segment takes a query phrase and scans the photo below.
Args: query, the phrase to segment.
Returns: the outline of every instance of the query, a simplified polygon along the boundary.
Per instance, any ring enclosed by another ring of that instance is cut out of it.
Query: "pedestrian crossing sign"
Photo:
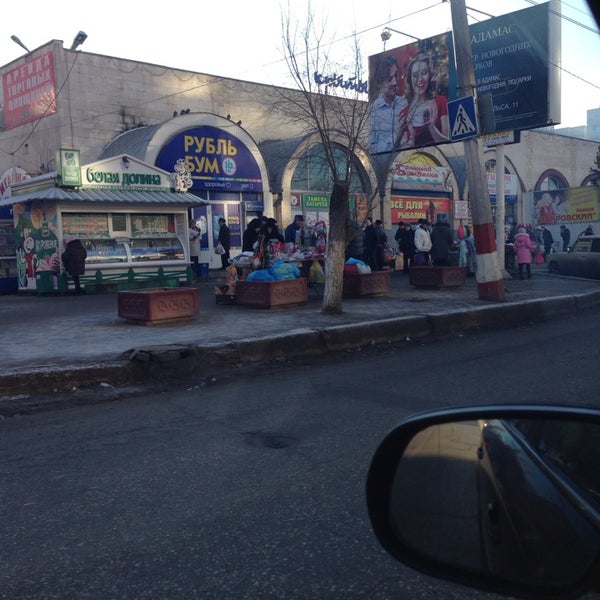
[[[473,96],[468,96],[448,102],[448,113],[450,125],[450,137],[451,141],[458,141],[478,135],[477,122],[475,111],[475,104]]]

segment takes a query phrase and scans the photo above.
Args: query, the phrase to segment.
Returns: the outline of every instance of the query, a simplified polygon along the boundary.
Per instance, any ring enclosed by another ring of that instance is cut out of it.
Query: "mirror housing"
[[[587,591],[600,589],[600,444],[600,410],[582,407],[531,405],[471,407],[432,411],[409,417],[387,435],[375,452],[367,477],[367,506],[372,528],[380,543],[394,558],[423,573],[479,589],[529,599],[576,598]],[[579,438],[582,427],[593,435],[588,439],[588,452],[580,451],[580,443],[570,446],[593,474],[583,489],[551,454],[546,439],[533,438],[532,426],[563,435],[565,423]],[[555,545],[568,568],[557,568],[551,559],[553,548],[548,539],[556,535],[564,542]],[[439,515],[445,512],[454,514],[444,520]],[[465,522],[472,528],[471,534],[465,529]]]

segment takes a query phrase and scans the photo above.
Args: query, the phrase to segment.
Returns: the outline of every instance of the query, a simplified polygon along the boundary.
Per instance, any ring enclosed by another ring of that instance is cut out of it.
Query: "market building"
[[[61,40],[53,40],[1,68],[3,105],[0,114],[0,168],[2,201],[0,205],[0,279],[17,277],[16,251],[23,248],[23,234],[15,231],[11,190],[30,178],[58,177],[57,151],[76,150],[82,166],[108,161],[120,173],[127,173],[127,162],[172,175],[181,158],[193,181],[179,207],[204,225],[200,262],[216,269],[221,259],[212,252],[220,215],[226,217],[232,232],[232,253],[241,248],[241,234],[248,220],[258,215],[274,216],[283,228],[300,212],[308,224],[328,218],[330,179],[319,138],[277,112],[280,88],[261,84],[102,55],[65,47]],[[396,222],[428,216],[448,219],[456,227],[469,219],[469,196],[462,142],[399,152],[385,161],[369,155],[367,139],[354,156],[350,199],[359,219],[369,213],[382,220],[392,239]],[[505,211],[507,223],[533,223],[540,193],[589,186],[598,148],[595,142],[533,130],[521,132],[519,143],[505,145]],[[493,204],[496,152],[492,145],[483,150]],[[144,215],[155,212],[156,204],[130,203],[125,211],[127,226],[131,229],[135,212]],[[597,195],[586,200],[585,224],[598,222],[598,199]],[[82,211],[99,202],[84,196],[78,199]],[[346,150],[340,137],[335,150],[343,160]],[[175,233],[179,230],[183,212],[174,217]],[[63,214],[62,199],[57,199],[57,214]],[[123,246],[128,266],[133,255]],[[185,261],[188,251],[185,240],[181,240]],[[97,192],[110,183],[97,184]],[[109,215],[108,204],[100,211]]]

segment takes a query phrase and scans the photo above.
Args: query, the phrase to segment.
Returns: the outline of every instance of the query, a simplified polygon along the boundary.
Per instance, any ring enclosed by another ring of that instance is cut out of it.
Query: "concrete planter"
[[[418,288],[435,288],[458,287],[462,286],[465,282],[468,271],[466,267],[450,266],[421,266],[417,267],[411,267],[409,271],[409,283]]]
[[[307,279],[303,277],[294,279],[277,281],[251,281],[241,280],[236,283],[236,292],[237,304],[245,305],[260,308],[274,308],[278,307],[302,304],[308,302],[308,296]]]
[[[388,294],[390,289],[390,271],[376,271],[369,273],[344,273],[343,280],[343,295],[348,297],[367,296],[378,296]]]
[[[198,289],[193,287],[182,287],[178,288],[152,288],[117,292],[118,310],[118,316],[127,320],[148,325],[169,322],[191,317],[199,313],[199,298]]]

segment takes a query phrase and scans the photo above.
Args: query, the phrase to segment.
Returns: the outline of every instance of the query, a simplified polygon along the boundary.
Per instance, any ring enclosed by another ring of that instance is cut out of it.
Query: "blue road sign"
[[[474,100],[474,96],[467,96],[448,102],[448,111],[450,130],[450,137],[451,141],[458,141],[478,135],[478,131]]]

